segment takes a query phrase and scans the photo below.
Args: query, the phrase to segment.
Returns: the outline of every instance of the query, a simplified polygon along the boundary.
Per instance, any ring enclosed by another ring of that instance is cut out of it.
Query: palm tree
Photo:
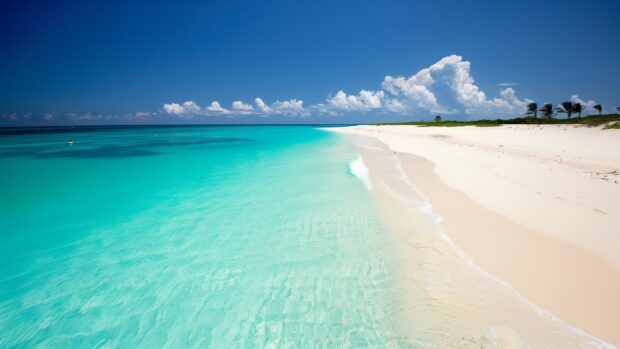
[[[603,108],[601,104],[595,104],[592,108],[598,111],[600,117]]]
[[[581,115],[581,114],[587,107],[583,105],[580,103],[575,103],[573,106],[573,112],[578,113],[578,116],[580,119]]]
[[[563,113],[567,115],[567,118],[571,118],[571,116],[574,111],[574,103],[570,101],[568,101],[561,103],[561,106],[557,107],[556,110],[559,113]]]
[[[532,102],[527,105],[527,111],[525,115],[528,116],[532,116],[535,118],[537,118],[538,107],[537,103],[533,102]]]
[[[548,103],[547,103],[539,110],[541,113],[543,118],[551,119],[554,115],[554,108],[552,104]]]

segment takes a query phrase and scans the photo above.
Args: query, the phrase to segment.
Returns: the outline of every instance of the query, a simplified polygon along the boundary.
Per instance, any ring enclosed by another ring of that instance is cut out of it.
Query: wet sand
[[[574,347],[605,345],[577,329],[582,329],[593,336],[618,344],[620,337],[615,324],[619,323],[620,303],[617,296],[620,292],[620,274],[614,265],[594,252],[549,234],[545,234],[523,225],[481,205],[462,192],[446,184],[437,173],[433,162],[407,152],[396,152],[375,137],[375,145],[359,137],[355,140],[366,163],[373,183],[373,195],[395,238],[394,249],[403,262],[402,278],[411,294],[423,295],[415,305],[408,304],[413,297],[404,297],[404,303],[413,309],[403,314],[424,314],[425,319],[436,318],[439,329],[450,323],[449,335],[434,335],[444,339],[443,345],[474,346],[492,343],[520,347],[524,345]],[[443,217],[438,228],[448,234],[449,241],[436,234],[435,222],[424,222],[431,212]],[[421,324],[423,320],[407,319],[405,323]],[[433,333],[435,328],[430,320],[427,330]],[[369,132],[357,133],[344,129],[346,133],[373,135]],[[427,280],[444,280],[446,284],[429,282]],[[424,208],[424,200],[433,207]],[[454,342],[457,336],[465,342]]]

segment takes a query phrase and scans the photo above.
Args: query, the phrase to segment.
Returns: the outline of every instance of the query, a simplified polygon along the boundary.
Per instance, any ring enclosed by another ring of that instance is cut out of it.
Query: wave
[[[359,155],[356,159],[349,162],[349,172],[356,177],[362,181],[362,182],[368,190],[372,190],[373,186],[368,172],[369,172],[368,168],[365,164],[361,155]]]

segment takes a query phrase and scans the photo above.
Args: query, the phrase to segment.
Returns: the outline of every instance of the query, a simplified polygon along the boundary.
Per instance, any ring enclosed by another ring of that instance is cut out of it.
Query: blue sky
[[[312,1],[133,2],[35,1],[2,1],[0,5],[0,125],[210,123],[344,123],[429,119],[438,113],[454,119],[520,116],[527,101],[558,103],[572,98],[586,103],[601,102],[608,112],[620,105],[620,48],[619,1]]]

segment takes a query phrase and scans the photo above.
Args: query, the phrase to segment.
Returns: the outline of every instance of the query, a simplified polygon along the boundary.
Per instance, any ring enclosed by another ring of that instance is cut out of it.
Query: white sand
[[[519,125],[484,128],[470,127],[361,126],[336,129],[341,133],[371,136],[384,143],[395,152],[412,154],[431,161],[426,166],[423,161],[405,162],[403,167],[430,201],[437,213],[444,217],[443,225],[452,239],[483,268],[509,283],[528,299],[566,321],[612,343],[620,345],[620,332],[616,330],[620,315],[620,131],[576,126],[524,126]]]

